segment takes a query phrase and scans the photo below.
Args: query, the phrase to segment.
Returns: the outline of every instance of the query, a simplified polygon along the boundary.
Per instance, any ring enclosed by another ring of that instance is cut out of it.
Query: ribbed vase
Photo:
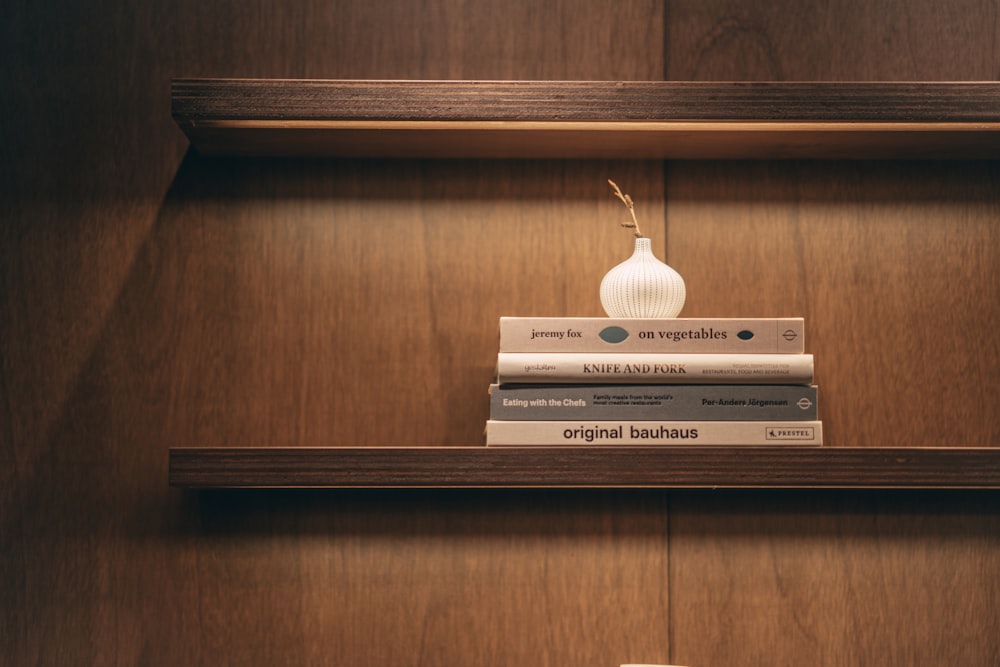
[[[609,317],[624,318],[672,318],[679,314],[685,302],[686,290],[682,277],[673,269],[655,257],[652,252],[649,238],[636,238],[634,252],[630,258],[614,267],[604,276],[600,289],[601,302]]]

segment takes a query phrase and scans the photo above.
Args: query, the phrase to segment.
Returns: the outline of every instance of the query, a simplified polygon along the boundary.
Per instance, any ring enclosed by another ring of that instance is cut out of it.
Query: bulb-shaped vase
[[[609,317],[620,318],[675,318],[682,310],[686,297],[686,289],[684,281],[678,272],[654,256],[649,238],[640,237],[635,239],[634,251],[631,257],[611,269],[603,278],[600,289],[601,302]]]

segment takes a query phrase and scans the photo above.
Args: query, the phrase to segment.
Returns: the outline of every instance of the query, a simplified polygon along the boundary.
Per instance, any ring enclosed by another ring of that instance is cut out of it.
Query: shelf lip
[[[739,158],[990,158],[1000,156],[1000,84],[993,82],[763,82],[358,80],[221,79],[175,79],[172,86],[172,112],[176,122],[200,151],[206,154],[430,158]]]
[[[178,78],[172,82],[172,105],[174,116],[191,120],[217,118],[235,119],[370,120],[667,121],[981,122],[1000,122],[1000,84],[993,82],[752,82],[421,80]]]
[[[982,489],[1000,489],[1000,447],[756,447],[612,447],[592,446],[562,447],[342,446],[338,447],[175,447],[169,453],[170,485],[191,488],[693,488]]]
[[[186,121],[195,130],[275,130],[308,130],[388,132],[418,131],[443,133],[462,132],[555,132],[622,133],[627,132],[653,134],[660,133],[821,133],[872,133],[895,132],[917,134],[940,132],[1000,132],[1000,121],[820,121],[684,120],[672,121],[640,120],[636,121],[604,120],[506,120],[502,119],[462,120],[395,119],[389,120],[351,119],[210,119]]]

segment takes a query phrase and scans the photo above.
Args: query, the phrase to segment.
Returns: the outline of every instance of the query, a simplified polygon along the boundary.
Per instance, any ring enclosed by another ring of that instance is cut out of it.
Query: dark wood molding
[[[916,122],[1000,122],[1000,84],[981,82],[927,83],[822,83],[603,81],[451,81],[235,79],[177,79],[173,85],[173,110],[176,117],[195,121],[223,118],[233,120],[390,120],[483,121],[646,121]]]
[[[246,79],[178,79],[173,82],[172,111],[177,123],[198,149],[207,154],[314,156],[472,158],[740,158],[990,158],[1000,156],[1000,84],[983,82],[927,83],[721,83],[636,81],[467,81],[321,80]]]
[[[175,486],[200,488],[281,487],[368,487],[461,488],[466,487],[629,488],[1000,488],[1000,448],[917,448],[671,447],[522,447],[512,448],[462,447],[202,448],[171,448],[170,453],[170,483]]]

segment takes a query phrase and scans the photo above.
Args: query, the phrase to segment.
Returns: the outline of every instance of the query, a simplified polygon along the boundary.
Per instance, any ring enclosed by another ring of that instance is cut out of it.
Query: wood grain
[[[361,664],[452,664],[456,658],[482,664],[497,661],[613,664],[624,655],[664,660],[665,590],[648,583],[663,580],[666,554],[662,546],[665,497],[657,492],[490,491],[418,492],[258,492],[243,490],[235,494],[216,492],[199,495],[197,522],[199,561],[202,657],[236,662],[284,661],[291,652],[303,663],[320,664],[335,656]]]
[[[840,0],[790,7],[782,3],[740,2],[733,0],[681,0],[670,3],[664,38],[665,79],[688,81],[828,81],[854,82],[875,81],[996,81],[997,9],[993,0],[957,0],[944,4],[923,0],[907,3],[895,1],[877,3],[864,0]]]
[[[492,448],[482,447],[360,448],[173,448],[170,453],[170,483],[191,488],[299,487],[458,488],[520,487],[661,488],[1000,488],[1000,451],[996,448],[873,448],[719,447],[517,447]]]
[[[994,163],[796,162],[670,163],[667,172],[668,260],[688,280],[688,315],[804,315],[808,350],[816,354],[820,414],[831,445],[877,447],[916,437],[929,444],[955,439],[995,447],[997,443],[997,324],[997,172]],[[799,665],[997,663],[1000,620],[994,610],[1000,566],[996,557],[997,507],[993,496],[925,492],[885,494],[764,493],[758,494],[675,492],[671,496],[671,661],[681,664]],[[869,3],[847,0],[801,5],[714,1],[671,3],[665,42],[666,77],[687,80],[884,81],[991,80],[996,78],[996,7],[986,1]]]
[[[957,321],[975,331],[993,330],[995,291],[995,166],[825,165],[805,174],[805,193],[830,181],[840,204],[867,193],[849,216],[814,213],[795,185],[800,165],[672,165],[649,162],[497,161],[211,160],[192,154],[169,114],[172,77],[628,80],[991,80],[997,78],[995,12],[991,2],[716,2],[424,1],[263,3],[99,0],[86,3],[10,3],[0,27],[5,103],[0,112],[0,523],[0,662],[13,665],[450,664],[614,665],[629,662],[721,664],[916,664],[933,658],[994,667],[998,661],[996,503],[991,493],[764,493],[628,491],[282,491],[192,492],[168,488],[168,449],[176,444],[469,444],[481,434],[496,315],[600,314],[592,281],[622,255],[618,204],[601,188],[609,175],[632,193],[658,248],[693,277],[741,258],[728,243],[748,241],[735,225],[710,232],[711,245],[691,253],[709,203],[717,196],[726,215],[746,192],[786,229],[797,220],[827,241],[806,247],[810,261],[839,241],[815,229],[831,219],[851,249],[885,241],[894,264],[881,299],[916,275],[916,259],[928,260],[933,277],[973,278],[980,291],[954,289]],[[739,307],[806,306],[804,284],[770,270],[769,247],[787,263],[796,247],[765,234],[738,265],[762,277]],[[828,425],[846,439],[888,432],[850,411],[855,389],[875,396],[876,389],[831,369]],[[963,375],[990,388],[994,351],[964,334],[930,344],[963,361]],[[989,394],[964,407],[970,440],[996,446]],[[909,438],[923,409],[942,416],[957,405],[884,409],[898,436]],[[840,322],[826,317],[812,333],[822,361]],[[912,368],[886,384],[913,398],[907,380],[927,380],[929,371]],[[442,401],[400,391],[421,354],[419,389]],[[921,323],[920,302],[911,298],[891,311]],[[693,310],[733,305],[701,294],[690,301]],[[882,275],[860,262],[858,277],[880,287]],[[934,250],[944,241],[969,263]],[[797,204],[769,205],[778,192]],[[913,199],[921,182],[935,195]]]
[[[349,120],[394,121],[654,121],[895,122],[998,122],[1000,86],[986,82],[949,83],[859,82],[851,83],[793,82],[540,81],[315,80],[263,79],[181,79],[172,83],[172,114],[182,127],[217,121],[318,121]]]
[[[816,355],[816,375],[826,444],[845,446],[967,443],[994,447],[1000,440],[994,415],[1000,410],[1000,349],[993,333],[1000,324],[998,282],[991,279],[1000,260],[995,217],[1000,176],[994,162],[941,165],[926,163],[871,163],[857,164],[782,163],[673,165],[669,172],[670,261],[688,283],[689,316],[734,315],[805,316],[807,349]]]
[[[276,121],[250,122],[199,123],[187,133],[205,155],[241,155],[252,156],[471,159],[670,159],[674,160],[739,159],[991,159],[1000,153],[1000,124],[957,123],[778,123],[678,122],[625,123],[613,122],[438,122],[326,121],[294,122]]]
[[[664,82],[398,81],[182,79],[173,83],[173,116],[201,153],[240,155],[485,158],[782,158],[993,157],[1000,153],[1000,87],[983,83],[948,84],[878,83],[720,83]]]
[[[56,0],[9,8],[0,27],[4,54],[0,199],[0,529],[0,663],[13,665],[464,664],[601,664],[666,659],[666,498],[662,493],[485,495],[403,498],[270,492],[267,496],[196,494],[168,488],[167,450],[182,442],[282,444],[469,441],[481,434],[498,316],[502,312],[595,314],[600,308],[593,282],[628,249],[605,179],[614,175],[636,195],[650,219],[662,219],[662,165],[627,161],[586,165],[565,163],[447,164],[328,161],[181,160],[187,142],[170,117],[170,80],[176,76],[607,78],[656,78],[662,71],[662,10],[657,2],[596,3],[304,2],[296,6],[100,1],[85,8]]]
[[[998,506],[996,496],[927,492],[899,492],[892,494],[793,492],[751,494],[721,491],[712,493],[685,492],[672,494],[671,553],[672,627],[675,639],[673,660],[691,664],[730,664],[737,655],[740,664],[850,664],[871,662],[892,665],[959,662],[988,666],[1000,652],[996,631],[1000,620],[994,604],[998,590]]]
[[[165,203],[153,243],[158,251],[144,259],[136,276],[140,288],[165,300],[145,299],[141,305],[153,331],[173,330],[169,395],[171,403],[193,415],[187,441],[251,445],[464,445],[481,441],[488,410],[487,388],[495,375],[499,315],[600,315],[598,288],[602,274],[630,252],[630,237],[616,226],[617,206],[605,179],[612,174],[628,187],[646,217],[662,219],[662,166],[655,162],[438,162],[215,160],[190,153]],[[253,419],[220,416],[231,414],[255,415]],[[653,228],[654,243],[664,238]],[[184,306],[165,305],[178,298]]]

